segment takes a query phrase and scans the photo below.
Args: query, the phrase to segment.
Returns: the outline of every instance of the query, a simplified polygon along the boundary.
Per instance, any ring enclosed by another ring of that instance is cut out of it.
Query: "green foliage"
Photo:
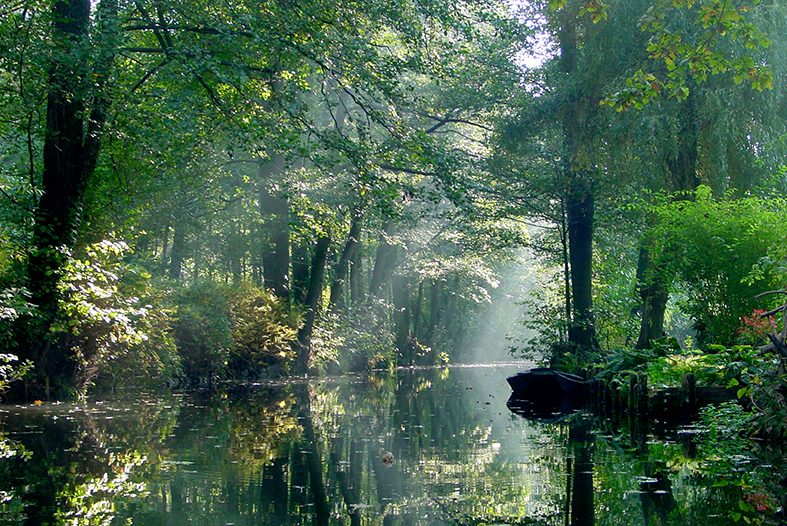
[[[376,298],[367,307],[360,309],[340,318],[331,317],[326,327],[328,332],[317,332],[316,349],[317,360],[321,361],[325,370],[335,369],[339,371],[367,372],[377,369],[390,369],[396,367],[397,363],[396,349],[393,332],[390,327],[388,314],[394,306],[382,300]]]
[[[204,281],[175,292],[173,299],[176,307],[176,317],[173,323],[173,333],[182,365],[185,378],[192,383],[211,383],[225,373],[230,349],[233,343],[232,330],[232,323],[226,290],[216,283]]]
[[[624,88],[608,96],[604,102],[620,111],[631,106],[639,108],[661,95],[682,100],[688,98],[690,86],[702,83],[711,75],[730,75],[735,83],[748,82],[753,89],[760,91],[773,88],[774,74],[769,64],[756,58],[758,53],[770,47],[771,39],[748,17],[760,1],[752,0],[733,5],[723,0],[676,1],[670,0],[659,0],[651,4],[640,20],[641,29],[652,34],[646,50],[655,64],[652,72],[637,71],[626,79]]]
[[[22,379],[33,366],[31,362],[18,363],[18,357],[12,354],[0,354],[0,395],[7,391],[11,383]]]
[[[203,281],[178,291],[174,296],[178,316],[173,323],[175,341],[186,381],[191,384],[209,384],[218,380],[229,379],[257,380],[267,375],[281,375],[286,373],[294,356],[293,347],[300,322],[299,317],[289,308],[284,300],[274,297],[270,292],[248,284],[230,286],[208,281]]]
[[[776,373],[773,368],[754,377],[748,386],[744,386],[745,393],[753,401],[754,411],[754,417],[751,429],[752,435],[774,441],[783,441],[787,436],[787,400],[785,395],[787,391],[787,378],[777,368]]]
[[[232,343],[229,350],[227,367],[230,377],[256,379],[274,371],[278,374],[285,373],[294,356],[293,345],[297,337],[298,318],[289,308],[285,301],[264,290],[245,284],[231,290],[229,300],[232,323]]]
[[[0,349],[12,349],[16,344],[14,333],[14,324],[20,317],[33,315],[35,311],[34,306],[28,302],[28,291],[24,288],[12,287],[4,290],[0,290]]]
[[[625,349],[609,357],[606,366],[597,376],[601,379],[608,379],[622,386],[626,385],[625,378],[630,374],[646,373],[648,377],[648,384],[657,387],[676,387],[681,385],[684,374],[694,374],[699,385],[730,387],[738,387],[738,398],[751,397],[755,392],[759,393],[765,377],[776,367],[777,361],[772,354],[765,353],[746,345],[740,345],[727,349],[722,346],[713,346],[715,352],[711,354],[691,349],[683,350],[675,338],[666,337],[653,341],[650,349]]]
[[[161,383],[177,373],[178,366],[173,343],[169,335],[169,315],[163,308],[163,296],[151,286],[148,273],[123,260],[130,248],[124,243],[105,240],[85,248],[82,255],[68,257],[60,284],[62,317],[52,328],[53,333],[63,336],[76,359],[79,372],[77,391],[82,394],[96,381],[106,382],[113,386],[146,383]]]
[[[784,229],[782,217],[785,202],[775,198],[765,200],[753,197],[734,199],[728,196],[718,199],[713,197],[709,188],[701,187],[691,195],[694,200],[681,200],[653,206],[652,211],[659,219],[658,224],[648,233],[651,255],[661,270],[663,280],[685,288],[687,298],[678,307],[692,318],[701,346],[712,342],[728,346],[736,343],[740,327],[740,320],[761,305],[753,297],[759,293],[779,288],[781,276],[766,270],[759,272],[755,281],[749,279],[763,258],[784,241]]]
[[[545,364],[551,363],[553,356],[557,355],[565,342],[565,337],[567,330],[567,323],[565,315],[565,307],[561,302],[565,301],[558,283],[553,281],[540,283],[530,291],[529,296],[521,303],[527,308],[528,316],[522,323],[528,334],[533,334],[527,340],[514,342],[510,348],[511,354],[517,354],[527,359],[539,361]]]

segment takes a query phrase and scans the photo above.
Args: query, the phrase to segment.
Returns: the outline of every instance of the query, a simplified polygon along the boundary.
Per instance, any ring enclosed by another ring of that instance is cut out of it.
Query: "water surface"
[[[582,413],[545,422],[527,419],[507,409],[510,391],[504,379],[523,367],[520,363],[483,366],[399,370],[393,373],[240,386],[166,396],[131,391],[79,404],[48,404],[2,407],[0,428],[6,440],[0,455],[0,521],[4,524],[131,524],[144,526],[217,525],[477,525],[482,524],[607,525],[722,525],[740,523],[739,503],[751,501],[746,489],[734,484],[719,484],[700,469],[703,460],[689,428],[664,434],[646,430],[630,435],[626,430]],[[774,469],[753,464],[749,469]]]

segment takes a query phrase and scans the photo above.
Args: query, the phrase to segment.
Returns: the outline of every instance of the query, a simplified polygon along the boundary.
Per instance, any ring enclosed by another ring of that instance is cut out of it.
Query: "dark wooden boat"
[[[551,399],[580,396],[586,383],[580,376],[549,368],[535,368],[528,371],[516,374],[507,378],[509,385],[516,396],[534,399],[538,398]]]

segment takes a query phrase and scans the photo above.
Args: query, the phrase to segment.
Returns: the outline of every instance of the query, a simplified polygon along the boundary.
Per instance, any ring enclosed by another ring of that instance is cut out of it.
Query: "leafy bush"
[[[15,346],[14,323],[22,316],[29,315],[34,311],[34,306],[28,302],[28,290],[21,288],[10,287],[4,290],[0,290],[0,349],[10,350]]]
[[[322,334],[318,342],[316,357],[324,363],[334,362],[340,370],[357,372],[396,367],[397,360],[394,336],[387,313],[391,312],[392,306],[383,300],[375,298],[369,306],[344,316],[341,324],[334,323],[330,335]]]
[[[123,242],[102,241],[86,247],[80,257],[71,256],[67,260],[60,285],[61,291],[60,309],[63,316],[52,326],[52,331],[63,336],[76,357],[79,374],[78,385],[74,386],[81,395],[97,380],[110,381],[113,385],[146,383],[165,380],[177,370],[178,362],[169,333],[169,317],[165,311],[152,305],[160,303],[159,293],[151,287],[148,274],[123,260],[124,255],[129,252],[128,246]]]
[[[226,292],[217,284],[210,282],[200,282],[178,291],[174,296],[176,307],[176,318],[173,323],[175,341],[185,377],[188,382],[194,384],[209,384],[225,374],[230,349],[233,343],[232,326],[228,301]]]
[[[0,395],[6,392],[10,384],[23,378],[28,371],[32,368],[32,364],[30,362],[18,363],[18,356],[11,354],[0,354]]]
[[[684,375],[690,373],[696,376],[698,384],[741,388],[740,396],[750,395],[753,386],[761,383],[761,378],[776,367],[777,362],[773,354],[764,354],[748,345],[741,345],[728,348],[721,346],[709,346],[715,352],[707,353],[691,349],[683,350],[675,338],[666,337],[653,341],[650,349],[627,349],[610,356],[607,365],[599,374],[599,378],[624,377],[631,373],[647,373],[649,384],[656,386],[679,386]]]
[[[738,341],[741,318],[761,306],[754,298],[758,293],[780,288],[780,275],[772,268],[761,264],[774,247],[783,244],[784,232],[783,211],[786,205],[782,199],[734,198],[715,199],[708,187],[700,187],[693,195],[693,200],[680,200],[653,207],[652,212],[660,219],[649,235],[651,256],[665,281],[685,290],[687,297],[678,307],[693,319],[699,343],[703,345],[713,342],[728,346]]]
[[[229,300],[231,316],[233,341],[228,356],[228,373],[235,378],[260,378],[266,370],[268,375],[275,370],[277,374],[286,372],[289,362],[294,358],[293,343],[297,337],[298,318],[290,312],[286,303],[269,292],[245,284],[232,292]]]
[[[284,374],[294,356],[293,343],[296,339],[299,320],[289,309],[285,302],[275,297],[268,291],[246,284],[232,287],[205,281],[181,290],[174,296],[177,307],[177,318],[173,324],[174,334],[186,381],[192,384],[209,384],[220,379],[257,379],[265,375]]]

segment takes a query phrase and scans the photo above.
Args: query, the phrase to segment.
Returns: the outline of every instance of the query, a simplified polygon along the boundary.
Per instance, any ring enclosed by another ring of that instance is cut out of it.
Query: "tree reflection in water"
[[[237,387],[215,392],[190,393],[175,397],[134,395],[70,406],[7,408],[0,414],[4,436],[31,453],[30,461],[14,455],[0,461],[0,524],[124,524],[128,520],[136,526],[241,524],[410,526],[503,524],[564,526],[607,525],[645,526],[706,524],[711,516],[715,526],[735,523],[730,513],[742,498],[739,487],[716,487],[697,469],[701,462],[684,443],[655,436],[641,429],[632,435],[580,412],[566,419],[527,419],[507,409],[509,365],[493,367],[405,370],[369,378],[348,377],[318,381]]]

